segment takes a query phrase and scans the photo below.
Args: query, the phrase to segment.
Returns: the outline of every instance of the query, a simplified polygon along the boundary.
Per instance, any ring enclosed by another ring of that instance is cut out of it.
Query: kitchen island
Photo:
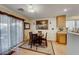
[[[73,32],[68,32],[67,35],[67,48],[68,46],[67,54],[72,55],[79,55],[79,33]]]

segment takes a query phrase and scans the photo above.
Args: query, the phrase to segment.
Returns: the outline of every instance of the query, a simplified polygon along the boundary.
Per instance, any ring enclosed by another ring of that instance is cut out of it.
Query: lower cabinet
[[[56,41],[61,44],[67,44],[67,33],[57,32],[56,36],[57,34],[57,40]]]

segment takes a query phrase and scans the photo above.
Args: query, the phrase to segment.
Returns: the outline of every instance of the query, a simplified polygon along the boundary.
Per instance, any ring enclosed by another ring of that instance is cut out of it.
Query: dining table
[[[38,33],[31,34],[34,36],[36,35],[37,36],[33,38],[35,38],[35,43],[39,44],[40,46],[42,43],[42,39],[44,35],[43,34],[39,35]]]

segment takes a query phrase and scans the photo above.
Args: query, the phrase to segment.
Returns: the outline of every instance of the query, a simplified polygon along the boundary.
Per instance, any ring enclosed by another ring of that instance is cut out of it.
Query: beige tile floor
[[[32,51],[24,49],[18,47],[14,49],[16,51],[11,55],[45,55],[45,54]],[[53,46],[55,54],[56,55],[66,55],[66,47],[67,49],[66,45],[55,43],[57,42],[53,42]]]
[[[55,54],[56,55],[66,55],[67,49],[67,45],[59,44],[57,42],[53,42],[53,46]]]

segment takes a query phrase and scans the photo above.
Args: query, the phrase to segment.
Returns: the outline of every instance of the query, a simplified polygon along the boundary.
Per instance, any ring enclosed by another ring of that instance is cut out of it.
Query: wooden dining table
[[[36,38],[35,42],[40,45],[42,44],[42,41],[43,35],[38,35],[38,33],[31,34],[34,36],[36,35],[35,40]]]

